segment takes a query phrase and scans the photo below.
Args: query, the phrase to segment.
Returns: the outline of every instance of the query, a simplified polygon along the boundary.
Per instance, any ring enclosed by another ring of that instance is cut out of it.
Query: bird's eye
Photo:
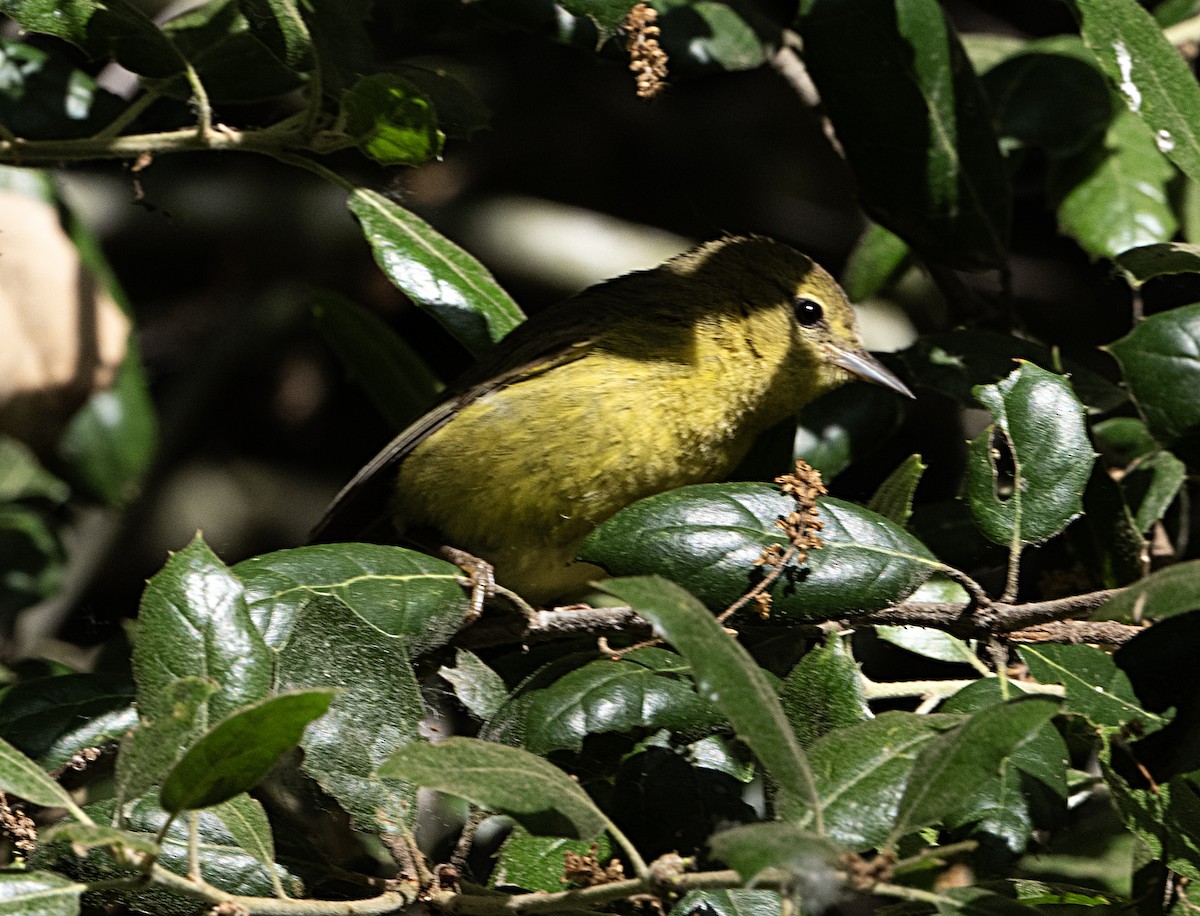
[[[806,327],[810,327],[819,323],[824,318],[824,310],[820,303],[810,298],[801,296],[794,301],[794,312],[799,325]]]

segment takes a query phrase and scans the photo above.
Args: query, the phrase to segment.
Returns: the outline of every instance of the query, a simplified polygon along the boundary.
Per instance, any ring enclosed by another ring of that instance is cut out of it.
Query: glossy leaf
[[[987,780],[973,793],[960,798],[960,805],[947,821],[954,828],[972,824],[974,832],[987,834],[998,839],[1015,855],[1025,851],[1036,827],[1053,827],[1055,823],[1045,821],[1046,817],[1065,814],[1068,793],[1066,771],[1070,756],[1066,742],[1052,723],[1046,723],[1028,740],[1002,761],[995,777]],[[972,713],[1003,703],[1006,699],[1022,695],[1016,686],[999,678],[985,678],[972,683],[942,704],[940,710],[945,713]]]
[[[555,750],[581,750],[584,738],[591,734],[629,731],[636,728],[665,728],[675,732],[692,733],[720,726],[723,721],[717,712],[696,693],[688,666],[674,653],[651,647],[629,653],[616,662],[606,659],[592,662],[562,677],[552,685],[526,695],[523,746],[530,751],[543,756]]]
[[[250,789],[258,783],[284,752],[298,745],[308,724],[326,713],[334,694],[332,690],[307,690],[273,697],[237,711],[216,725],[192,745],[167,776],[160,793],[162,807],[172,813],[214,806]]]
[[[1169,566],[1155,572],[1145,579],[1131,585],[1113,597],[1093,615],[1093,619],[1134,621],[1167,617],[1200,609],[1200,560],[1193,560]]]
[[[1030,741],[1058,710],[1058,702],[1043,697],[1024,697],[1005,704],[988,707],[976,713],[964,724],[929,743],[920,753],[914,767],[919,777],[909,782],[901,799],[891,837],[896,840],[922,827],[938,823],[955,811],[964,797],[970,797],[983,785],[999,773],[1006,759],[1016,750]]]
[[[983,534],[998,544],[1017,547],[1046,540],[1064,529],[1082,510],[1082,497],[1094,457],[1084,424],[1084,410],[1066,379],[1026,362],[998,384],[974,388],[978,400],[991,411],[994,423],[971,443],[964,490],[973,515]],[[1012,463],[1011,480],[1004,480],[1004,468],[997,465],[997,448],[1006,451]]]
[[[903,418],[903,408],[897,395],[878,386],[862,382],[855,382],[836,388],[806,405],[798,415],[792,455],[804,459],[827,479],[832,478],[854,462],[875,450],[894,431],[898,429]]]
[[[1187,451],[1195,450],[1192,440],[1200,436],[1200,401],[1190,395],[1200,381],[1200,304],[1192,304],[1157,314],[1143,320],[1128,334],[1108,347],[1119,363],[1127,385],[1140,413],[1154,436],[1166,445],[1182,440]]]
[[[926,627],[912,626],[881,626],[875,628],[879,637],[885,641],[921,656],[949,663],[968,664],[976,657],[971,645],[942,631]]]
[[[544,759],[519,749],[471,738],[454,737],[437,744],[417,742],[397,751],[379,768],[378,775],[383,778],[401,779],[423,787],[464,798],[486,809],[511,816],[532,834],[586,839],[598,836],[606,828],[607,820],[576,782]]]
[[[717,708],[733,726],[738,737],[748,745],[785,796],[795,804],[814,811],[820,803],[810,767],[773,688],[746,650],[728,635],[698,600],[674,583],[655,577],[642,577],[604,582],[604,590],[625,601],[653,624],[656,631],[672,644],[690,665],[699,695]]]
[[[86,885],[70,881],[55,874],[43,871],[0,872],[0,915],[5,916],[76,916],[80,911],[80,897],[86,889]]]
[[[1082,716],[1094,725],[1118,727],[1137,721],[1146,726],[1161,724],[1162,718],[1143,709],[1134,695],[1128,678],[1115,664],[1109,655],[1094,647],[1070,645],[1028,645],[1017,648],[1022,660],[1028,665],[1031,675],[1043,684],[1062,684],[1065,689],[1064,709]]]
[[[361,78],[343,94],[341,104],[346,133],[354,139],[360,151],[383,166],[409,165],[415,166],[440,156],[443,140],[432,105],[414,84],[394,73],[375,73]]]
[[[863,205],[871,217],[929,257],[963,268],[993,267],[1003,261],[1007,244],[1010,197],[1007,174],[992,129],[986,100],[958,39],[935,0],[807,0],[802,4],[800,24],[807,64],[855,175]]]
[[[373,191],[358,187],[350,196],[349,207],[358,220],[379,266],[392,283],[433,316],[474,355],[481,355],[522,321],[524,314],[478,261],[409,211]]]
[[[302,70],[312,65],[312,37],[297,0],[238,0],[237,4],[248,20],[253,30],[272,52],[290,67]]]
[[[6,741],[0,740],[0,790],[45,807],[73,807],[74,803],[66,791],[31,760]]]
[[[112,713],[127,711],[133,700],[133,685],[127,676],[107,674],[71,674],[26,680],[13,685],[0,696],[0,734],[29,756],[40,759],[49,754],[75,731],[85,729],[92,721]]]
[[[48,34],[72,43],[94,58],[111,57],[136,73],[153,77],[167,76],[183,70],[184,62],[165,37],[146,14],[126,0],[105,0],[101,3],[90,0],[5,0],[0,5],[0,12],[14,19],[27,31]]]
[[[1085,251],[1094,258],[1111,258],[1131,248],[1168,241],[1178,226],[1167,195],[1167,185],[1175,173],[1156,146],[1151,131],[1133,114],[1123,110],[1113,119],[1102,144],[1095,145],[1076,156],[1052,163],[1048,178],[1050,196],[1056,206],[1060,229],[1078,242]]]
[[[786,543],[775,521],[791,512],[795,504],[768,484],[701,484],[650,497],[620,512],[590,535],[579,551],[581,558],[600,565],[613,575],[658,573],[684,584],[711,608],[727,607],[760,578],[761,570],[753,565],[765,546]],[[784,574],[773,588],[772,618],[783,621],[820,619],[881,609],[905,598],[936,570],[939,564],[923,545],[901,528],[862,507],[831,498],[818,499],[824,547],[811,551],[804,567]]]
[[[476,655],[468,650],[458,648],[455,653],[455,667],[441,666],[437,673],[452,685],[455,695],[471,714],[481,720],[487,720],[499,711],[508,696],[508,690],[501,677]]]
[[[367,544],[323,544],[272,552],[241,562],[232,570],[244,584],[246,602],[252,619],[272,648],[278,649],[287,642],[293,626],[314,602],[338,604],[385,636],[399,638],[413,656],[443,645],[460,629],[469,613],[469,598],[458,582],[462,571],[446,562],[406,548]]]
[[[384,782],[374,775],[375,769],[397,748],[417,739],[425,710],[404,636],[391,636],[355,612],[340,599],[311,594],[288,624],[288,636],[279,649],[278,689],[335,688],[338,692],[327,714],[309,727],[301,744],[304,750],[303,768],[349,813],[357,829],[373,833],[402,834],[415,816],[415,786]]]
[[[1160,446],[1151,434],[1143,421],[1135,417],[1113,417],[1093,424],[1092,429],[1093,441],[1109,466],[1126,467],[1136,460],[1157,450]]]
[[[832,730],[812,746],[810,755],[824,805],[827,831],[832,838],[852,849],[865,850],[884,844],[892,830],[901,800],[915,763],[923,748],[961,721],[960,717],[933,715],[918,716],[910,713],[889,711],[865,722]],[[806,827],[812,827],[812,816],[784,806],[780,815]]]
[[[337,356],[344,370],[359,385],[379,414],[392,429],[401,430],[433,404],[443,387],[427,366],[422,357],[378,317],[366,309],[331,291],[321,290],[314,294],[313,313],[317,329]]]
[[[1177,874],[1200,881],[1200,796],[1193,781],[1177,777],[1163,784],[1146,788],[1133,786],[1114,768],[1109,749],[1105,748],[1100,757],[1099,764],[1106,785],[1126,827],[1134,836],[1144,855],[1151,860],[1161,862]]]
[[[198,536],[186,549],[172,555],[163,569],[150,580],[141,599],[133,652],[133,665],[141,714],[154,721],[170,718],[169,689],[173,682],[189,676],[213,679],[220,685],[201,712],[198,725],[204,728],[236,710],[266,697],[271,687],[273,657],[251,620],[241,583]]]
[[[871,714],[866,702],[858,666],[840,639],[831,637],[827,642],[811,650],[794,666],[785,679],[779,693],[780,701],[802,747],[809,749],[816,740],[831,732],[869,719]]]
[[[1190,69],[1178,52],[1166,39],[1151,15],[1137,4],[1121,0],[1075,0],[1083,39],[1109,77],[1131,112],[1137,115],[1153,133],[1157,148],[1194,180],[1200,180],[1200,90]]]
[[[668,0],[656,6],[663,12],[657,23],[662,30],[659,40],[668,57],[668,79],[716,71],[732,72],[753,69],[768,62],[773,51],[781,42],[779,22],[752,5],[708,0]]]
[[[1156,277],[1193,273],[1200,273],[1200,246],[1183,242],[1164,242],[1130,249],[1121,253],[1113,260],[1133,286],[1139,286]]]
[[[902,527],[906,525],[911,517],[914,494],[922,476],[927,468],[920,455],[911,455],[894,470],[880,485],[867,504],[867,508]]]

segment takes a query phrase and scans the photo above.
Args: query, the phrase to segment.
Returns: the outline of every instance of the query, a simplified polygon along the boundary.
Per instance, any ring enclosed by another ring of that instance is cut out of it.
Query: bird
[[[390,517],[396,535],[421,545],[441,545],[480,559],[493,567],[496,582],[534,603],[564,600],[604,574],[597,566],[573,561],[581,541],[601,523],[637,500],[681,486],[722,480],[738,465],[758,435],[829,390],[857,377],[912,397],[905,384],[862,346],[851,304],[836,280],[812,259],[787,245],[763,236],[727,236],[702,244],[653,268],[600,283],[533,316],[510,333],[461,380],[457,392],[403,430],[341,490],[312,534],[314,543],[355,540]]]

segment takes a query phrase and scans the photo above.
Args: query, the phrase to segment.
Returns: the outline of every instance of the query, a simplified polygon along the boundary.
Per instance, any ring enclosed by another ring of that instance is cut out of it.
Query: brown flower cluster
[[[797,460],[794,473],[775,478],[784,493],[792,497],[797,507],[784,519],[778,519],[776,523],[784,532],[797,550],[797,561],[803,563],[807,558],[807,551],[824,546],[819,533],[823,526],[816,503],[818,497],[828,492],[818,471],[801,460]]]
[[[639,3],[632,8],[626,17],[622,29],[626,35],[626,49],[630,58],[629,68],[635,74],[638,96],[642,98],[654,98],[666,88],[666,81],[668,56],[659,44],[658,37],[661,33],[660,27],[656,25],[658,14],[656,10],[644,3]]]
[[[583,855],[569,851],[564,853],[564,877],[560,880],[572,887],[592,887],[619,881],[625,877],[621,863],[613,858],[606,867],[597,858],[598,847],[593,843],[589,854]]]
[[[21,856],[29,856],[36,849],[37,831],[33,820],[19,807],[11,805],[6,794],[0,791],[0,836],[10,840],[14,851]]]

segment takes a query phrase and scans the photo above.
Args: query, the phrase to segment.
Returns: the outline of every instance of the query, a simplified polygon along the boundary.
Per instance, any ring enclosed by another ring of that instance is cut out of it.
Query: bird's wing
[[[536,317],[536,321],[523,324],[506,337],[499,351],[469,372],[460,393],[432,409],[395,437],[340,491],[309,536],[310,544],[369,538],[395,539],[389,520],[397,467],[419,444],[450,421],[460,409],[490,393],[580,358],[590,351],[606,329],[632,309],[619,295],[609,295],[619,281],[612,281],[581,296],[557,304]]]

